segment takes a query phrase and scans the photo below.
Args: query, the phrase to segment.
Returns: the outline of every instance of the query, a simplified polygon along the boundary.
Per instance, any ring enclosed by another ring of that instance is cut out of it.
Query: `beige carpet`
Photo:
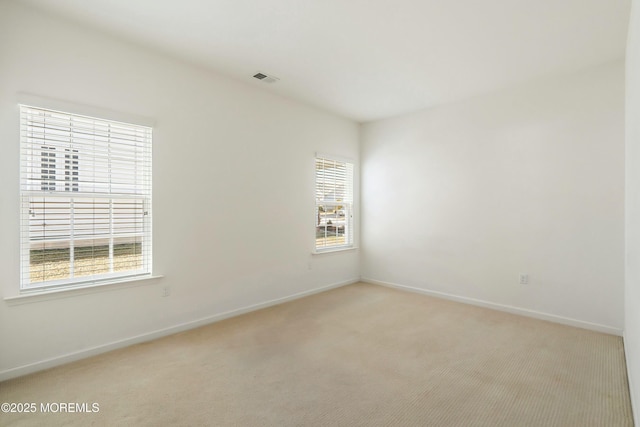
[[[199,426],[581,426],[632,426],[632,421],[621,338],[366,284],[355,284],[148,343],[141,344],[0,384],[0,402],[60,402],[99,403],[99,413],[0,414],[0,425]]]

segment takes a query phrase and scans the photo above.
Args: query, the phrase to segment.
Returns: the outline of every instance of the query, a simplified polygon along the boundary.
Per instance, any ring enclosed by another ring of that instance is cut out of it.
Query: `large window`
[[[147,127],[77,115],[21,105],[20,109],[21,129],[21,289],[25,290],[100,283],[151,273],[151,159],[152,129]]]
[[[321,156],[317,156],[315,162],[315,187],[316,209],[316,251],[330,250],[353,247],[353,164],[351,163]]]

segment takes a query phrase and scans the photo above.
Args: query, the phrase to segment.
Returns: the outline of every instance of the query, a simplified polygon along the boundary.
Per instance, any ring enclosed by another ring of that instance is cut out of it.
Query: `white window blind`
[[[152,129],[148,127],[100,119],[21,105],[21,286],[22,290],[74,285],[80,286],[151,273],[151,191]]]
[[[353,164],[324,157],[316,157],[315,168],[316,228],[316,250],[321,251],[353,246]]]

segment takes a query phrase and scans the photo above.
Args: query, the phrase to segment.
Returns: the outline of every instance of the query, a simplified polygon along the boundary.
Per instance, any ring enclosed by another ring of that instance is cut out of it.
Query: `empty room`
[[[484,1],[386,0],[185,0],[181,2],[109,0],[0,0],[0,425],[400,426],[640,426],[640,6],[637,0],[488,0]]]

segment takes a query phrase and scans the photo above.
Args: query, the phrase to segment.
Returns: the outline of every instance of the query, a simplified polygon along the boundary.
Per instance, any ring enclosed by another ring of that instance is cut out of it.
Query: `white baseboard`
[[[436,291],[429,290],[418,288],[362,277],[361,281],[373,284],[394,288],[440,298],[501,311],[524,316],[553,322],[566,325],[619,336],[622,336],[623,331],[618,328],[555,315],[528,309],[507,305],[499,304],[487,301]]]
[[[634,426],[640,426],[640,407],[636,406],[635,403],[639,402],[640,395],[637,395],[637,390],[633,381],[636,376],[632,376],[629,367],[628,362],[626,366],[628,384],[631,404],[632,412],[634,419]],[[625,355],[625,360],[627,361],[631,360],[628,352],[626,342],[627,344],[626,336],[627,335],[623,334],[624,349]]]
[[[3,381],[75,361],[100,354],[117,349],[152,340],[199,327],[244,314],[280,304],[329,290],[358,282],[359,278],[348,280],[297,293],[284,297],[220,313],[147,333],[142,334],[106,344],[89,348],[60,356],[13,368],[0,372],[0,381]]]

